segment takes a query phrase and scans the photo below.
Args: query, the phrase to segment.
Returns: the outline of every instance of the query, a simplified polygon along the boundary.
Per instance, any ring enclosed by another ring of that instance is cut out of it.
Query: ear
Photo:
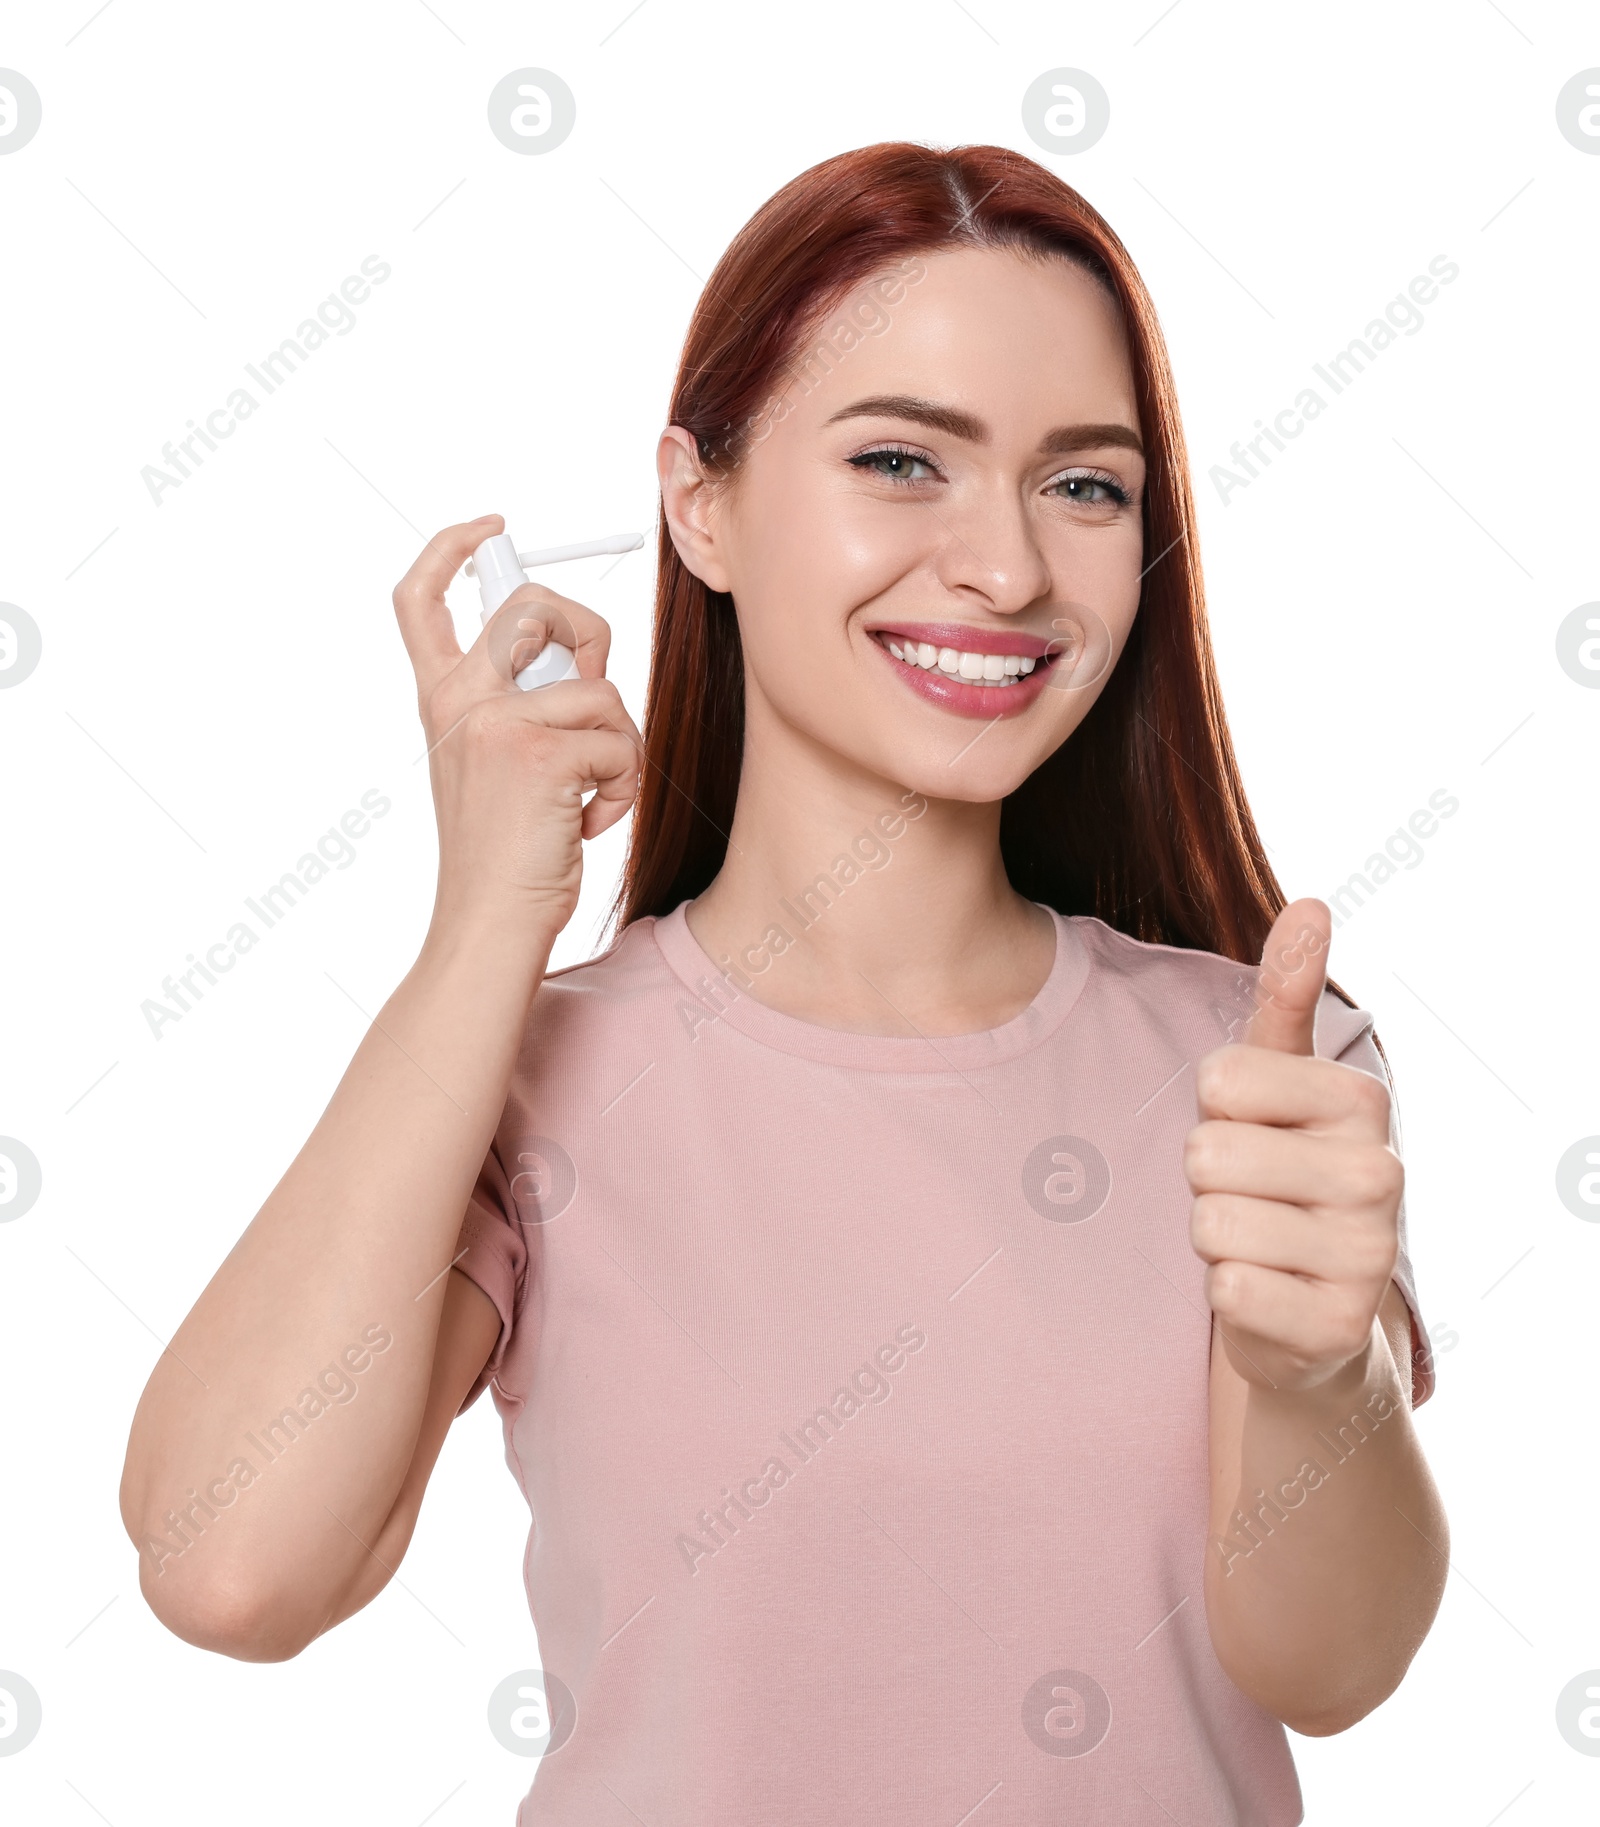
[[[712,590],[727,593],[731,588],[731,579],[718,535],[716,510],[721,501],[721,486],[703,464],[693,435],[676,424],[666,426],[658,443],[657,466],[664,515],[672,542],[686,567]]]

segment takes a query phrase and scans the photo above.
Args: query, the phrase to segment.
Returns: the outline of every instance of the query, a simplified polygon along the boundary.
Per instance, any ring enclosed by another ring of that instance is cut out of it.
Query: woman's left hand
[[[1265,944],[1255,1009],[1242,1040],[1205,1054],[1195,1069],[1199,1122],[1185,1141],[1184,1170],[1194,1193],[1190,1241],[1207,1264],[1206,1293],[1235,1370],[1255,1386],[1292,1393],[1320,1386],[1367,1353],[1398,1252],[1397,1216],[1404,1184],[1403,1164],[1389,1145],[1390,1094],[1386,1085],[1365,1071],[1313,1055],[1313,1023],[1325,981],[1332,918],[1324,902],[1302,898],[1280,912]]]

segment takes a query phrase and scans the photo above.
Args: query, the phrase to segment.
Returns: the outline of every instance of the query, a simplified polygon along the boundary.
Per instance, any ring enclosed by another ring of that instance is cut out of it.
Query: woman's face
[[[872,773],[939,799],[998,800],[1022,782],[1079,724],[1125,644],[1140,596],[1144,467],[1132,375],[1118,307],[1096,280],[1064,259],[1037,260],[1008,250],[958,249],[921,256],[853,293],[801,343],[793,381],[746,432],[742,460],[724,481],[698,482],[691,438],[675,426],[663,436],[659,465],[667,515],[680,555],[710,587],[733,595],[745,655],[748,730],[776,720]]]

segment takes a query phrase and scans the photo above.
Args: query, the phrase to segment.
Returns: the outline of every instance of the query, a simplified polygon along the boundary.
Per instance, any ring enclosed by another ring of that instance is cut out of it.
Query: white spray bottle
[[[531,581],[526,570],[571,559],[628,552],[644,545],[643,533],[632,533],[518,554],[509,534],[494,535],[480,544],[465,567],[466,574],[478,578],[482,605],[481,620],[485,624],[517,588]],[[515,674],[515,683],[525,691],[581,676],[572,649],[550,640],[531,663]]]

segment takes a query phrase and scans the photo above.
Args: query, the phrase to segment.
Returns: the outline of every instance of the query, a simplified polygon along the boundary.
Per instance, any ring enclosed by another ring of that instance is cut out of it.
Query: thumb
[[[1313,898],[1304,898],[1287,905],[1278,916],[1265,942],[1257,986],[1256,1007],[1243,1038],[1246,1044],[1307,1056],[1312,1056],[1315,1013],[1325,984],[1328,952],[1331,939],[1331,915],[1325,903]]]

